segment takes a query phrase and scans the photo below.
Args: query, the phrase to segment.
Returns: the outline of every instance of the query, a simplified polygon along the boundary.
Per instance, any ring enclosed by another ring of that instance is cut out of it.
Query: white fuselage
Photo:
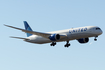
[[[86,26],[84,27],[74,28],[63,30],[51,32],[46,32],[48,33],[55,34],[66,35],[67,37],[60,39],[54,42],[68,41],[82,38],[94,37],[99,35],[102,34],[102,31],[99,27],[95,26]],[[33,35],[29,37],[28,36],[26,41],[25,39],[25,41],[33,43],[41,44],[53,42],[51,40],[37,35]]]

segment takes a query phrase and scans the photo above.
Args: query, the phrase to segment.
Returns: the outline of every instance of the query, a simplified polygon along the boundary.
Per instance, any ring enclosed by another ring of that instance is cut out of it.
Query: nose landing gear
[[[99,36],[95,36],[94,42],[95,41],[97,41],[97,39],[95,39]]]

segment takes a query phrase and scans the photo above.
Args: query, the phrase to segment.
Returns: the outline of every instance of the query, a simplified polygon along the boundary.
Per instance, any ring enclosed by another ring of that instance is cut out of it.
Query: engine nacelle
[[[48,38],[52,41],[55,41],[60,39],[60,35],[58,34],[53,34]]]
[[[79,41],[77,42],[82,43],[87,43],[89,40],[89,38],[82,38],[77,40]]]

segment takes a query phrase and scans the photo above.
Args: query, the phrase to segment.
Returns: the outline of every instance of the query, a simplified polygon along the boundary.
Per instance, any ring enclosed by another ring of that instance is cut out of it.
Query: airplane
[[[22,39],[27,42],[39,44],[52,43],[49,45],[54,46],[56,45],[56,42],[60,42],[64,41],[68,42],[63,46],[65,47],[69,47],[70,45],[69,41],[73,40],[77,40],[78,42],[82,44],[90,42],[89,41],[89,37],[95,37],[94,40],[95,41],[97,41],[97,37],[103,33],[101,29],[99,27],[95,26],[89,26],[74,28],[72,28],[64,30],[50,32],[46,32],[46,33],[41,32],[33,31],[27,22],[28,21],[23,21],[24,23],[25,29],[23,29],[7,25],[4,24],[5,26],[19,30],[20,30],[26,33],[27,35],[27,37],[26,38],[16,37],[10,37],[13,38]]]

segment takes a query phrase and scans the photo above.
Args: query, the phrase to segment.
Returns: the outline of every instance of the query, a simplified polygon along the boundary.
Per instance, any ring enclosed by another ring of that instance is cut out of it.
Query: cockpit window
[[[96,28],[96,30],[100,30],[100,28]]]

